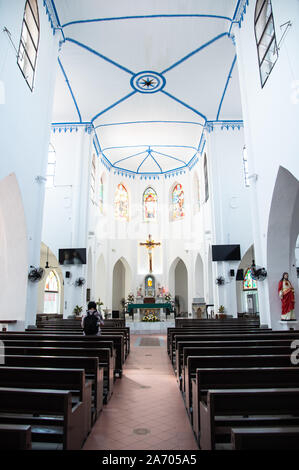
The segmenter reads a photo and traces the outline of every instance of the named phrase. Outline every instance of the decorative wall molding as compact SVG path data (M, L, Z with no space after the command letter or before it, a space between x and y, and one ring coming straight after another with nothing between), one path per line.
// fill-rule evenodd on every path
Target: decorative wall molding
M237 120L235 121L208 121L206 124L205 128L208 133L214 132L215 128L220 128L220 130L230 130L228 129L237 130L235 129L240 130L244 128L244 122L242 121Z

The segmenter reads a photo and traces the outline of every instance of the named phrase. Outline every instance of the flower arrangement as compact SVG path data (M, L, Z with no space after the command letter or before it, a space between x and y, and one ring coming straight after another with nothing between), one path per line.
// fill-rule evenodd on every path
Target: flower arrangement
M132 293L130 293L127 298L127 303L133 303L135 299L134 294Z
M105 304L100 300L100 297L97 302L96 303L96 304L98 308L98 309L103 305Z
M145 315L142 319L142 321L147 322L158 322L160 321L158 317L153 313L149 313Z
M218 309L218 312L222 314L225 312L225 307L222 305L220 305Z
M166 302L171 302L172 298L171 294L169 292L165 294L164 298Z

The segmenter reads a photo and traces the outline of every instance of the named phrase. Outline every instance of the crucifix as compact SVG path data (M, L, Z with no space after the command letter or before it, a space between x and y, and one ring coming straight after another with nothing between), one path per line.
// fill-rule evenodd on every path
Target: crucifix
M151 235L149 235L148 240L144 243L140 243L140 246L144 246L147 248L149 257L149 272L152 273L152 248L153 250L156 246L160 246L161 245L160 241L159 243L155 243L153 239L152 241Z

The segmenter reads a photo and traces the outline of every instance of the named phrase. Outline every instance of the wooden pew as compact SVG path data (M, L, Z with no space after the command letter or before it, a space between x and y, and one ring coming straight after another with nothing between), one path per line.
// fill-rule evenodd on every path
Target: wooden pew
M280 388L295 388L299 387L299 368L293 367L253 367L249 368L245 367L239 368L231 368L219 369L213 368L197 369L195 379L192 379L192 396L193 418L193 430L198 441L200 434L200 408L199 403L205 399L208 391L214 389L237 389Z
M50 348L40 347L5 346L5 357L10 355L39 356L55 356L66 357L70 356L79 357L93 357L98 358L100 367L103 367L104 371L104 403L107 403L110 399L113 392L114 374L114 359L111 355L110 349L90 348L76 348L54 347Z
M287 426L283 427L251 428L231 428L231 446L232 450L246 450L244 451L253 450L255 451L260 450L270 450L275 451L290 450L294 450L298 451L299 447L299 426Z
M73 403L82 402L84 410L84 419L81 425L84 426L84 438L85 440L91 429L92 388L92 384L90 380L86 380L84 369L58 369L52 368L46 369L27 367L12 367L2 366L0 369L0 382L2 387L17 388L71 390ZM3 416L1 420L3 421Z
M64 450L80 450L84 441L84 426L81 425L84 421L84 409L81 401L73 405L71 392L62 390L44 390L17 388L8 388L0 387L0 425L5 418L6 422L10 416L10 424L23 424L31 426L32 442L49 442L62 443Z
M176 354L173 352L176 351L176 347L178 342L189 341L195 342L196 341L200 342L205 341L215 342L220 341L220 342L245 341L261 340L280 339L288 339L292 340L299 339L299 331L295 331L291 332L287 331L272 331L270 330L263 333L261 329L258 333L253 333L249 334L245 333L235 334L223 334L201 335L197 334L183 335L176 335L173 341L171 359L174 365L176 364Z
M293 421L297 426L299 418L299 388L290 388L288 389L252 389L208 390L206 400L200 402L200 448L203 450L212 450L216 448L216 444L218 440L223 441L223 435L230 434L231 428L240 427L247 427L251 424L256 427L268 427L284 425ZM236 417L238 417L238 424L236 425Z
M289 355L290 366L291 365L290 354L290 348L281 346L276 347L272 346L267 347L261 346L257 346L255 347L244 347L208 348L198 348L201 350L196 354L199 356L246 356L264 356ZM192 398L192 392L191 381L194 376L195 372L198 367L196 363L196 356L188 356L187 360L187 364L184 368L184 380L183 384L185 393L185 401L187 410L190 410L191 406Z
M29 335L28 333L18 334L5 334L1 333L0 338L4 343L4 344L17 345L17 342L26 341L29 346L29 341L35 342L37 346L37 342L47 341L48 342L53 341L65 343L65 347L101 347L105 348L110 347L112 351L115 349L115 376L121 377L124 360L124 346L123 337L119 335L92 336L72 335L61 335L57 334L51 335L46 334L36 335ZM93 346L88 345L93 343ZM76 341L78 344L74 345ZM46 343L43 344L47 347ZM48 346L51 346L49 342Z
M92 385L92 398L91 421L92 425L95 422L103 408L103 398L104 394L103 383L104 379L103 374L104 370L103 367L99 367L99 359L96 357L80 357L40 356L20 356L6 355L4 364L0 366L9 367L22 367L41 368L76 369L84 369L86 379L91 381Z
M0 424L0 450L4 451L27 450L32 450L31 433L31 426L25 425L10 425Z
M194 356L201 355L202 348L214 348L215 350L221 348L226 348L230 347L235 349L238 348L242 348L259 347L267 347L266 354L270 351L272 353L269 348L272 347L282 347L286 349L277 351L282 354L291 354L292 350L291 348L292 340L268 340L255 341L225 342L208 342L192 343L197 345L195 346L189 347L190 343L186 342L180 343L181 347L177 349L182 351L177 359L177 380L179 381L182 390L185 390L185 379L186 377L185 372L185 368L187 361L188 356Z

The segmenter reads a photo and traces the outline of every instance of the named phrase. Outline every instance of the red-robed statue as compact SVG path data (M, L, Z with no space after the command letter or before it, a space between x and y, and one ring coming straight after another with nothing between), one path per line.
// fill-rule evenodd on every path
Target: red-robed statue
M282 302L282 307L281 320L296 320L294 312L295 302L294 289L291 283L288 278L288 273L284 272L282 278L279 283L278 287L278 291L280 298Z

